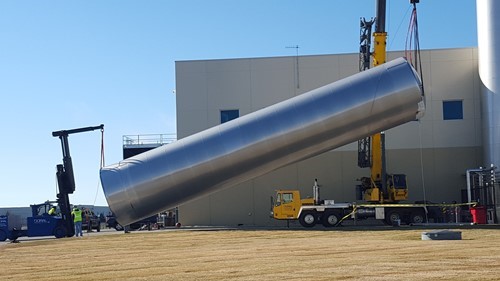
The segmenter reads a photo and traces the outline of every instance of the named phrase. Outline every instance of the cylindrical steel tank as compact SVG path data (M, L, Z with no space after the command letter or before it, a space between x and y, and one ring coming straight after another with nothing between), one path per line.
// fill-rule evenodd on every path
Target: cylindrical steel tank
M500 1L496 0L476 0L477 12L478 55L479 74L481 85L481 95L483 142L483 160L484 166L488 167L492 164L500 168L500 80L498 76L500 73L500 21L497 17L500 13Z
M424 111L420 78L404 58L400 58L390 62L303 94L187 137L171 144L165 145L102 169L100 174L104 192L110 208L115 214L117 219L123 226L154 214L267 173L284 166L309 158L372 134L417 119Z

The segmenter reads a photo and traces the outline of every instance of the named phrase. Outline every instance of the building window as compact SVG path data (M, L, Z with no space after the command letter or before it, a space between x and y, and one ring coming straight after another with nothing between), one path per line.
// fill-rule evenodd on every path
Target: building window
M220 112L220 116L221 124L237 118L239 117L239 110L235 109L237 110L221 110Z
M443 101L443 119L446 120L459 120L463 119L463 104L462 100L455 100L451 101Z

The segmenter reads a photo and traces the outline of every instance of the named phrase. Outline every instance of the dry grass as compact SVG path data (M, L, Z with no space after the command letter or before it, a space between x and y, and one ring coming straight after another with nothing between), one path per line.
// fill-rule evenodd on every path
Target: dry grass
M500 230L468 229L462 231L463 240L447 241L421 241L422 230L348 231L286 231L272 230L177 231L159 231L146 233L116 234L79 238L52 239L0 245L0 256L1 262L0 280L118 280L339 280L500 280Z

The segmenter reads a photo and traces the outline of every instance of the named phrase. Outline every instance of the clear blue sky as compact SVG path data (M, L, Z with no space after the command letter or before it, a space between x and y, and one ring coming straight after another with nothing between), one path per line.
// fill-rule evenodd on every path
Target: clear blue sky
M2 134L0 140L0 206L23 206L55 199L56 191L55 165L63 161L59 139L51 136L52 131L105 124L106 164L118 163L122 156L122 135L137 134L176 133L175 85L175 61L227 58L282 56L295 55L295 50L284 47L300 45L299 54L304 55L359 52L359 17L373 18L375 11L375 0L323 0L317 1L279 0L145 1L108 0L68 1L58 0L0 1L0 121ZM475 0L422 0L418 6L421 49L470 47L477 46ZM100 132L94 131L69 136L77 186L71 198L73 204L107 205L98 178L100 150ZM387 18L388 50L403 50L410 11L409 0L388 0Z

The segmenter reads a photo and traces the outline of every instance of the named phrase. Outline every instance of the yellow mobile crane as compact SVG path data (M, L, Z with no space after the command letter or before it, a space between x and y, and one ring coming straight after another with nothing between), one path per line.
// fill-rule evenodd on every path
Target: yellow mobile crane
M385 136L383 132L377 133L358 142L358 166L362 168L370 167L371 177L364 177L360 178L361 184L357 186L358 190L358 199L373 203L395 203L408 199L408 189L406 181L406 175L402 174L387 174L386 170L385 155ZM387 33L385 29L386 0L377 0L375 24L375 31L373 34L374 44L372 56L373 60L373 66L377 66L386 62L386 47ZM361 28L369 31L365 32L361 31L361 37L360 58L363 58L360 64L360 72L369 68L370 47L370 43L369 39L371 31L371 26L374 21L367 21L361 18ZM415 5L420 0L410 0L411 4Z
M302 226L311 227L320 222L326 227L336 226L343 220L349 217L354 218L362 218L373 217L384 220L388 225L401 222L409 224L425 222L429 205L421 204L398 204L398 202L408 199L408 189L405 174L387 174L385 160L385 136L383 132L358 141L358 167L370 167L370 177L361 177L361 184L357 186L358 199L370 204L342 203L336 203L332 200L319 200L319 186L316 179L313 188L313 198L301 199L299 190L277 190L276 201L273 198L271 216L276 219L289 220L298 219ZM360 72L370 67L370 58L373 58L373 67L386 62L386 44L387 34L385 27L386 0L376 0L376 20L367 21L361 18L360 55ZM373 34L374 44L373 52L371 52L371 26L375 22L375 30ZM419 0L410 0L410 4L414 4L414 11Z

